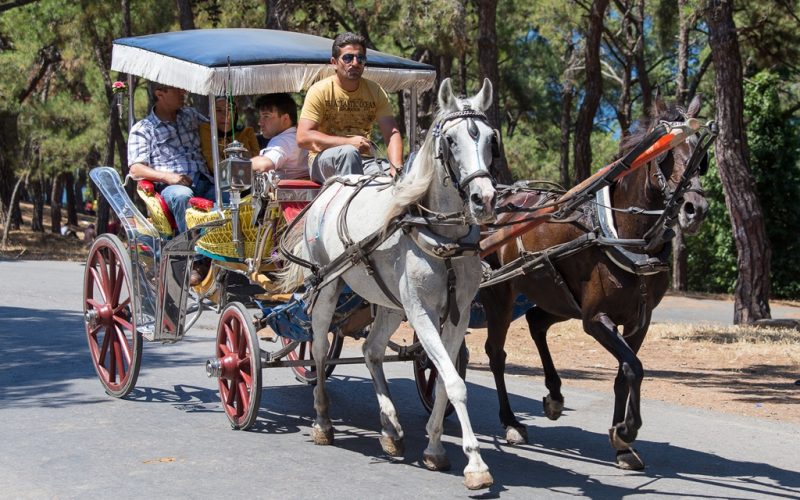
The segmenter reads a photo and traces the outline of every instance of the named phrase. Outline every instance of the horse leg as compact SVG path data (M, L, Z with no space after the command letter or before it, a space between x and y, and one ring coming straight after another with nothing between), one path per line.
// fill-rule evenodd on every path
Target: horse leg
M641 383L644 375L641 363L635 353L620 334L617 327L605 313L599 313L590 318L584 318L583 324L585 331L591 335L607 350L616 358L619 364L618 376L615 381L615 394L629 399L632 392L636 394L637 411L628 411L623 421L615 423L609 431L610 440L613 447L618 450L627 450L636 438L637 432L641 425L641 417L638 411L638 396ZM614 419L616 422L617 414Z
M311 319L313 335L312 352L316 363L317 383L314 389L314 405L316 416L311 433L314 443L318 445L332 445L334 437L332 425L328 413L330 401L326 390L325 363L329 346L328 333L338 298L343 288L343 284L340 279L335 286L328 286L321 289L312 308Z
M616 463L619 468L627 470L643 470L645 465L640 455L631 447L624 442L614 443L614 429L630 427L636 425L636 432L641 426L641 406L640 397L641 379L630 381L621 366L614 381L615 402L611 433L612 445L617 449L616 456ZM633 353L638 353L648 330L650 321L650 310L643 322L638 317L633 321L624 325L624 338Z
M564 399L561 389L562 383L554 364L547 341L547 332L552 325L567 319L552 314L539 307L535 306L527 311L526 316L530 334L537 348L542 363L545 379L545 385L549 392L543 399L543 407L545 415L551 420L557 420L562 414L564 403Z
M513 300L511 300L511 288L506 284L501 284L493 287L488 291L482 291L480 297L487 315L487 325L488 333L484 347L495 382L499 406L499 415L501 423L506 433L506 441L510 444L526 444L528 440L527 428L517 420L511 407L505 382L506 353L504 349L508 329L512 319L513 310Z
M494 482L486 464L481 458L478 441L472 429L466 407L466 385L457 372L453 363L464 337L468 318L468 307L462 307L461 320L456 328L447 320L440 339L437 329L430 319L436 315L432 310L427 314L420 311L415 316L409 315L409 321L416 332L429 358L434 364L439 374L435 404L426 428L429 436L429 443L423 455L423 463L431 470L442 470L449 466L444 448L441 443L441 436L443 432L443 418L446 405L443 391L455 409L462 427L462 448L468 459L468 463L464 470L464 484L470 490L487 488Z
M404 453L404 434L398 418L396 409L390 394L383 367L383 362L389 338L401 323L403 318L402 312L382 307L378 307L375 320L362 348L366 365L372 377L373 383L380 408L380 415L382 428L380 442L385 453L393 457L402 457Z

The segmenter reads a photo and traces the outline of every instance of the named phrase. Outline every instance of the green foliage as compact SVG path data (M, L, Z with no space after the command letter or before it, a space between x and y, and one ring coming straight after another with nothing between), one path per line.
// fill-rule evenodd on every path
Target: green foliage
M698 233L693 236L686 236L688 271L688 286L689 290L713 293L733 293L737 276L737 266L736 249L722 186L712 151L710 155L710 167L702 182L709 205L709 212Z
M745 105L745 116L749 117L748 132L751 166L767 224L766 228L772 250L772 292L777 298L800 297L800 278L797 274L800 264L800 207L800 140L796 123L784 118L779 97L782 81L777 75L762 71L746 84Z
M796 203L800 196L800 139L796 123L785 118L779 96L785 85L777 75L763 71L745 84L745 109L750 157L750 166L756 181L756 187L766 222L767 233L772 251L771 271L773 297L782 298L800 298L800 278L796 272L800 267L800 206ZM714 166L703 182L710 205L709 216L697 237L688 239L689 253L689 284L691 289L712 292L732 292L736 278L736 251L721 184Z

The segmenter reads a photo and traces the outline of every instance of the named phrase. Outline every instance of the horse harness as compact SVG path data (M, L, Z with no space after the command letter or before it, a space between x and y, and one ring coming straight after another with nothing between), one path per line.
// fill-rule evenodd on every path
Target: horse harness
M440 331L448 317L455 326L461 319L455 298L456 288L456 275L452 263L453 259L479 255L480 249L479 245L480 233L479 226L468 223L464 212L446 213L433 212L418 203L403 216L393 219L386 228L378 229L357 243L350 236L346 221L347 213L351 203L363 188L375 180L378 174L353 181L337 177L324 188L336 183L355 188L348 197L337 219L337 233L346 250L323 267L300 258L281 248L287 259L311 270L311 275L306 281L306 293L309 297L308 312L312 309L320 290L337 279L348 270L360 264L364 265L366 273L373 278L384 295L397 307L402 308L402 304L376 271L369 255L398 230L402 230L424 253L444 261L447 274L446 316L440 319ZM446 168L446 178L457 188L463 200L466 195L465 188L473 180L480 177L492 177L488 171L481 169L460 179L452 164L450 146L445 139L443 123L459 119L466 119L469 136L475 141L477 153L479 134L475 119L488 121L484 114L465 106L463 110L451 113L442 118L435 126L433 134L437 144L437 158ZM435 233L432 229L438 226L470 226L469 232L461 238L451 239ZM310 203L294 220L300 220L311 205Z
M594 204L585 205L589 210L577 219L588 219L592 229L571 241L537 252L525 251L520 237L516 238L520 257L486 275L481 284L481 289L521 275L536 272L546 272L576 314L580 314L580 306L553 262L575 254L591 246L599 246L614 264L637 277L640 291L639 316L644 321L643 310L646 306L648 294L645 277L669 270L670 241L674 234L673 227L677 221L678 213L685 193L698 190L691 188L691 180L697 173L704 174L707 168L706 153L716 136L716 130L713 125L710 131L703 131L680 180L674 189L670 189L661 167L669 151L653 161L656 177L664 181L658 186L667 201L663 210L647 210L637 207L616 210L611 204L609 185L596 191ZM634 214L656 216L660 217L647 232L642 239L620 239L613 222L613 211L621 211ZM577 222L576 218L570 217L570 222ZM552 222L563 222L558 218Z

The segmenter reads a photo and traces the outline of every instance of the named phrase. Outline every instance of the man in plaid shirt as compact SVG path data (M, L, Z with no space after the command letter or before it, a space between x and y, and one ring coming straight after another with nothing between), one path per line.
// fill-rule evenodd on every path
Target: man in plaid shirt
M200 121L207 121L201 114L192 108L184 106L186 91L152 82L150 88L155 104L150 114L132 127L128 141L128 158L131 176L155 182L175 219L179 232L186 231L185 214L189 198L196 196L214 200L214 185L201 151L197 128Z

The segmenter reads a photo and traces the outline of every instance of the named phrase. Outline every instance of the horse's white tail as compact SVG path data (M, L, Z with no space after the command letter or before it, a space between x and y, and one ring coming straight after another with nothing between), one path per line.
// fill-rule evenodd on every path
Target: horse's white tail
M277 275L277 285L280 292L287 293L295 291L304 282L306 270L303 266L287 260L282 270ZM303 228L303 224L298 224L293 227L291 231L285 235L282 247L288 249L293 255L302 259L307 259L303 237L304 232Z

